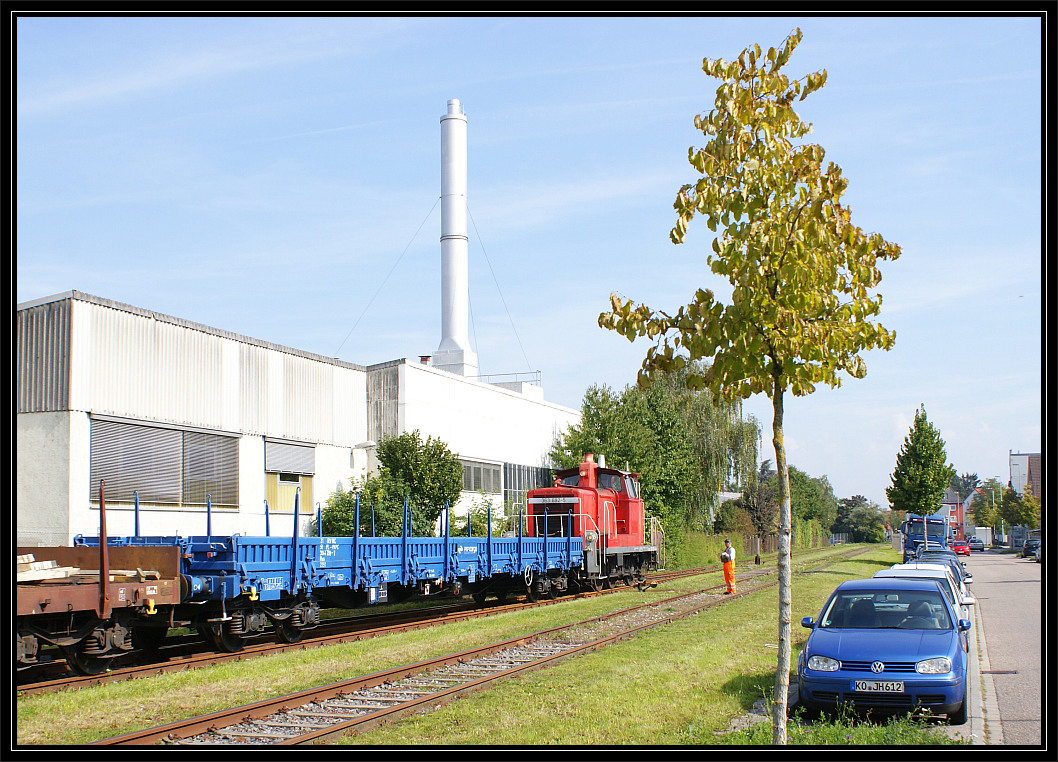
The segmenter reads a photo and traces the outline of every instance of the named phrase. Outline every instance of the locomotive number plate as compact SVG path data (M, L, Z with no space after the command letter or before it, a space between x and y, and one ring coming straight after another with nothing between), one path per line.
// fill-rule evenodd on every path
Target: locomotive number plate
M904 693L904 683L901 681L887 681L861 680L852 682L852 690L859 692Z

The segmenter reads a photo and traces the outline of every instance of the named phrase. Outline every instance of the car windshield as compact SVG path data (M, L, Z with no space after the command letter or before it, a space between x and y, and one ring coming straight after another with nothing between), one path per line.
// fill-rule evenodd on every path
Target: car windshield
M837 594L824 611L819 623L820 628L871 629L913 629L942 630L951 629L952 625L947 609L939 592L923 591L892 590L888 591L850 591Z

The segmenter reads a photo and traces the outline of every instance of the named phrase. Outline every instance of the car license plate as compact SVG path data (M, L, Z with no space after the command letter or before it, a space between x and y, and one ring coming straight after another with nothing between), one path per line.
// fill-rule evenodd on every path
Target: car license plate
M852 686L853 690L859 692L904 693L904 685L903 681L884 681L862 680L860 681L853 681Z

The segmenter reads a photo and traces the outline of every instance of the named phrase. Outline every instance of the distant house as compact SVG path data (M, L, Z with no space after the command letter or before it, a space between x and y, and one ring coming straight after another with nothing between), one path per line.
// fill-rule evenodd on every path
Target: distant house
M949 487L946 491L941 503L941 511L946 511L948 516L952 539L966 539L964 532L965 528L964 516L965 516L963 502L955 491Z

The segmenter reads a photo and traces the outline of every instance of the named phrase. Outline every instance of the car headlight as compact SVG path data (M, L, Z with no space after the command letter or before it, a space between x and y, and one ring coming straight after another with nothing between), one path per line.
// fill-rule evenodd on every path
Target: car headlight
M951 662L949 658L945 657L939 657L921 661L916 664L916 672L923 674L939 674L946 673L951 671Z
M810 670L829 672L838 671L840 667L840 663L834 659L829 657L817 655L813 655L808 660L807 665Z

